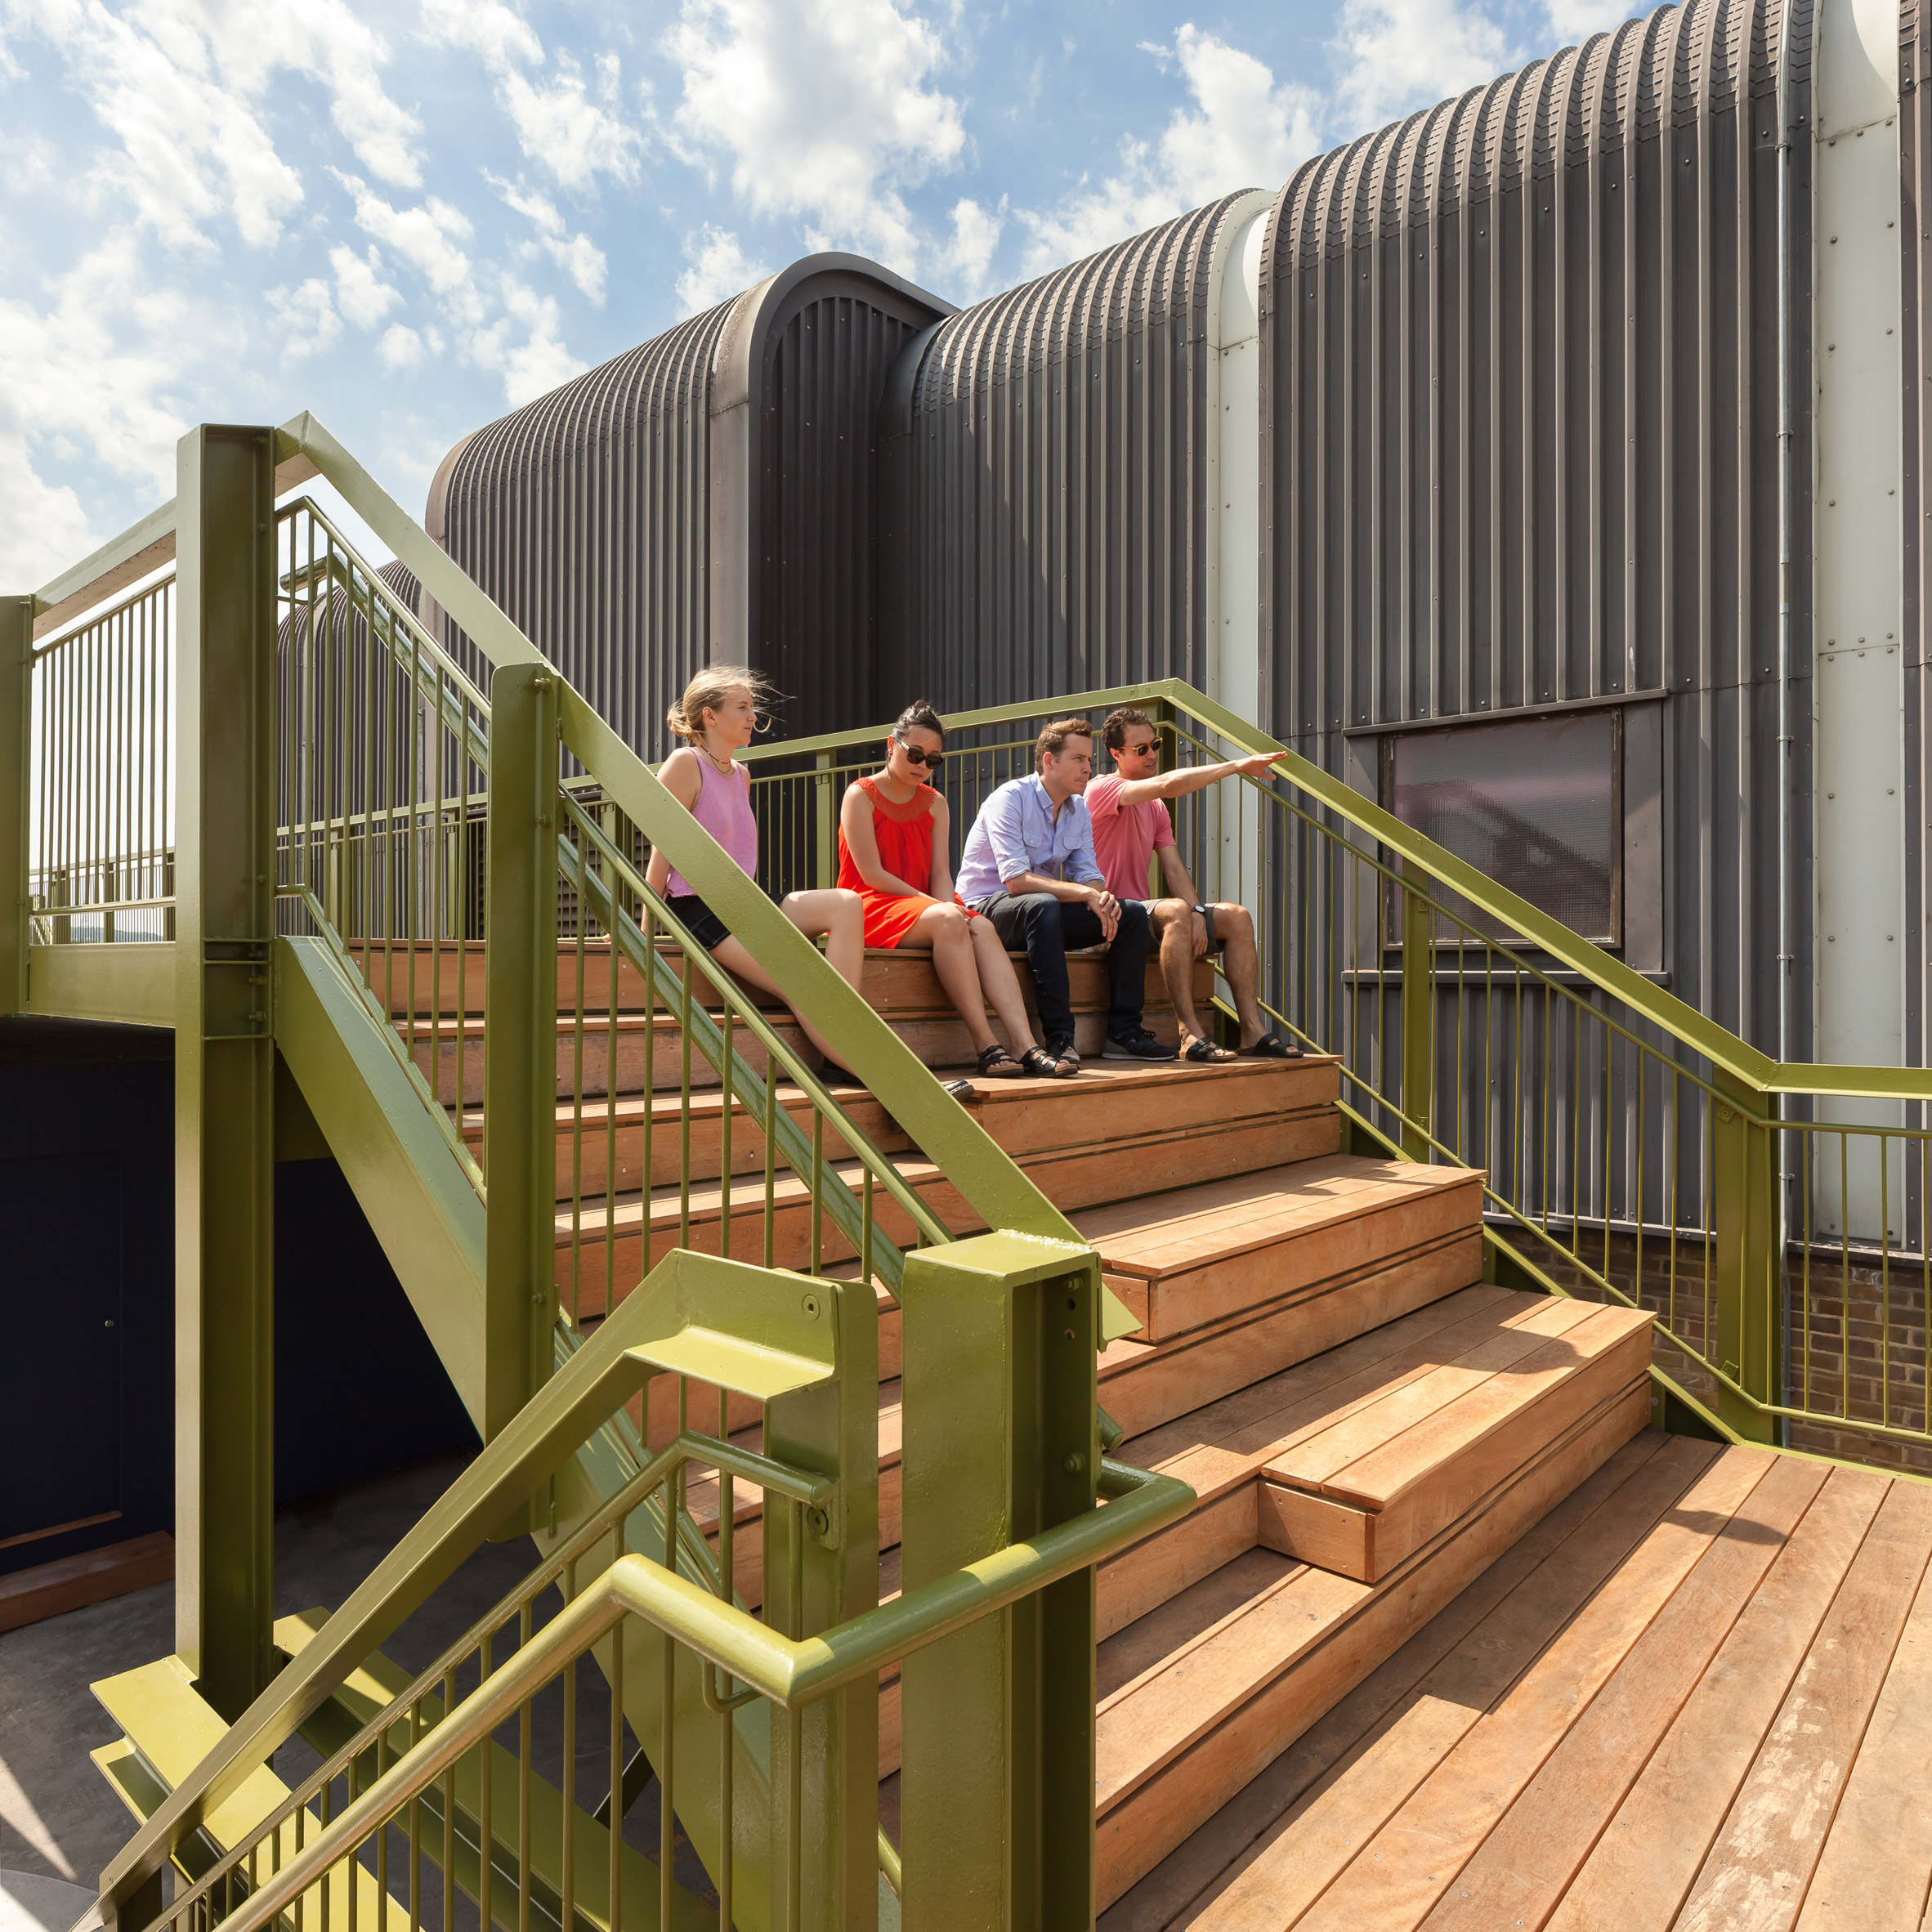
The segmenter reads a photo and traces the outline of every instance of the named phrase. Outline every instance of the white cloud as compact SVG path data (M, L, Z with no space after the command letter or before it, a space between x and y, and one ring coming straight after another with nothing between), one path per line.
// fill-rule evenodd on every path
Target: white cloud
M1647 9L1640 3L1633 7L1628 0L1545 0L1544 8L1554 42L1563 46L1580 45L1595 34L1611 31L1627 19Z
M387 95L379 74L388 53L382 38L342 0L151 0L117 13L97 0L12 0L11 24L40 34L60 54L69 78L110 137L92 171L105 199L130 207L172 248L208 248L209 226L226 216L250 246L271 245L304 194L298 172L280 154L262 112L273 88L289 73L321 83L338 130L363 165L380 179L414 186L421 178L412 144L419 124Z
M553 236L544 238L543 246L587 298L595 305L602 306L604 298L607 263L606 255L584 234L577 234L566 239Z
M716 154L728 159L733 190L755 215L806 219L813 245L856 245L907 273L917 270L918 234L900 190L959 160L966 143L959 102L930 83L945 52L937 34L889 0L685 0L679 23L667 38L667 50L682 70L682 97L674 119L691 159Z
M476 52L494 77L498 99L516 127L523 155L574 192L593 189L601 174L627 185L637 178L644 140L640 131L625 121L618 108L622 72L617 56L607 52L597 56L595 87L587 87L580 64L570 52L559 53L555 78L534 82L523 69L544 65L543 42L521 15L499 0L473 6L459 0L427 0L423 16L425 31L432 42Z
M341 334L342 323L333 307L329 284L318 278L309 278L294 288L280 288L267 291L267 302L276 324L284 363L299 361L333 345Z
M464 347L471 360L501 375L507 400L512 409L535 399L581 372L587 365L570 354L558 334L559 316L556 302L511 280L504 287L505 314L490 327L472 330ZM528 332L521 344L512 340L518 325Z
M180 342L186 338L229 356L236 347L217 315L195 313L176 294L142 284L142 257L132 228L114 230L35 302L23 295L0 300L0 583L35 584L87 553L101 539L73 485L58 476L90 465L133 487L148 502L173 492L177 441L187 423L170 394L183 373Z
M423 338L416 329L397 323L385 331L378 345L378 356L385 368L393 372L413 370L423 362L426 347Z
M1351 134L1378 127L1418 107L1429 105L1485 83L1516 64L1519 56L1504 32L1480 7L1465 0L1344 0L1335 47L1341 59L1341 74L1335 92L1339 133Z
M939 262L951 275L957 293L967 299L975 298L986 290L992 257L1003 229L1007 203L1004 197L995 209L988 211L971 198L961 198L952 210L950 238L938 256Z
M434 195L417 207L398 209L351 175L338 177L355 201L355 220L367 233L389 247L420 274L433 291L466 308L473 307L476 299L472 282L472 263L462 244L473 233L471 222L460 209Z
M1186 205L1200 205L1243 186L1279 187L1303 159L1319 150L1319 97L1293 81L1278 84L1263 61L1190 25L1183 25L1175 37L1174 52L1199 111L1178 111L1171 117L1158 145L1161 166Z
M503 69L517 60L539 65L544 59L543 47L534 31L517 11L498 0L423 0L422 25L426 37L434 44L462 47L479 55L493 71Z
M764 278L770 271L746 257L736 234L706 224L686 239L684 251L688 264L677 282L677 291L683 314L694 315L743 292Z
M625 124L615 110L619 73L615 56L605 56L598 61L598 101L591 97L580 70L566 56L560 58L557 78L544 85L535 84L520 72L506 72L499 81L499 94L516 127L525 156L551 173L565 188L580 192L593 187L600 173L625 184L637 179L642 142L637 130Z
M1187 84L1192 105L1174 109L1161 135L1151 141L1127 138L1121 144L1118 171L1098 181L1085 177L1059 208L1019 214L1032 236L1026 253L1028 272L1035 274L1089 254L1241 187L1277 188L1299 163L1321 146L1318 97L1293 81L1277 83L1270 68L1251 55L1188 23L1178 30L1173 46L1147 48L1164 63L1173 59Z
M593 304L601 306L604 298L607 258L586 234L569 235L564 218L553 203L540 191L526 190L521 182L512 183L486 172L485 177L506 204L530 220L541 232L534 246L550 256Z
M363 257L345 246L338 246L330 251L329 260L336 278L336 302L342 315L361 329L373 329L402 298L399 290L381 279L382 262L379 252L372 243Z
M215 315L192 313L181 296L161 288L131 300L128 291L143 287L143 262L132 230L114 230L52 286L46 308L18 297L0 298L0 426L70 460L83 453L116 476L165 495L173 493L176 443L187 424L167 392L182 373L181 341L191 340L217 355L235 348Z
M0 580L15 585L38 585L97 548L101 541L71 485L48 483L36 472L29 439L19 429L0 420Z

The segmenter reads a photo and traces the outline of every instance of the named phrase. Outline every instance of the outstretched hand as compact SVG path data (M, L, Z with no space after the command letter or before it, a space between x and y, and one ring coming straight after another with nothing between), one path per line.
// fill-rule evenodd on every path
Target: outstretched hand
M1256 778L1266 777L1278 758L1279 754L1263 754L1233 762L1232 771L1242 775Z

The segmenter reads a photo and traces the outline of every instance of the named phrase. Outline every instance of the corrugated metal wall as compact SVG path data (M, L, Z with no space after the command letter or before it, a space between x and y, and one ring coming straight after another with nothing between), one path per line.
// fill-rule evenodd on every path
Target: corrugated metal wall
M1170 675L1206 683L1207 451L1215 426L1207 419L1209 277L1218 231L1240 197L1233 195L965 311L931 330L895 378L883 448L891 563L884 595L889 645L879 673L884 713L920 693L954 710Z
M873 709L874 423L885 383L905 342L949 310L875 265L842 256L813 257L473 434L445 458L432 489L426 527L639 751L655 758L669 749L662 713L695 669L713 657L745 658L789 694L780 728L794 733L831 728ZM450 647L472 675L483 669L468 642L455 636Z
M707 388L713 356L732 303L706 311L474 433L446 458L433 485L425 525L461 567L479 584L635 748L662 756L664 705L706 658L709 584ZM480 654L445 620L448 647L474 678L487 678Z
M1778 0L1695 0L1647 17L1308 163L1282 193L1271 225L1263 282L1263 703L1281 736L1357 783L1375 767L1344 735L1366 727L1489 715L1530 705L1662 691L1662 964L1674 991L1768 1050L1778 1050ZM1793 509L1798 530L1809 532L1810 4L1799 0L1791 17ZM1807 534L1797 543L1791 585L1796 769L1809 770L1811 584ZM1801 915L1792 1058L1809 1057L1809 788L1794 809Z

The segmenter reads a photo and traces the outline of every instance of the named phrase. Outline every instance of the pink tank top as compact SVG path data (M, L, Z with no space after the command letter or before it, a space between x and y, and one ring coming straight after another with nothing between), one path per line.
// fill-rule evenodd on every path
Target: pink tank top
M692 815L746 873L755 878L758 860L758 830L749 798L748 772L733 762L731 778L719 771L704 752L698 750L702 785ZM668 891L673 896L691 896L695 889L673 868L669 874Z

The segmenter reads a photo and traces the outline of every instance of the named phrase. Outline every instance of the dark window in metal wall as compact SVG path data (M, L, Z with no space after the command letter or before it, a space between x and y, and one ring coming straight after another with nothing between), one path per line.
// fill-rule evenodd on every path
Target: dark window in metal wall
M894 377L882 451L887 513L894 517L883 627L901 653L881 664L879 693L886 713L918 694L955 710L1173 675L1205 684L1206 586L1207 321L1215 241L1238 196L1231 196L968 310L928 332Z
M1786 12L1774 0L1695 0L1664 9L1308 163L1283 191L1272 217L1263 280L1263 704L1279 735L1366 790L1377 788L1371 740L1351 751L1344 731L1657 691L1664 833L1656 906L1630 905L1632 961L1755 1044L1776 1051L1778 1003L1778 62ZM1810 6L1789 16L1793 515L1792 650L1796 772L1810 767ZM1809 912L1796 939L1796 1058L1809 1053ZM1809 811L1795 811L1796 903L1809 906Z

